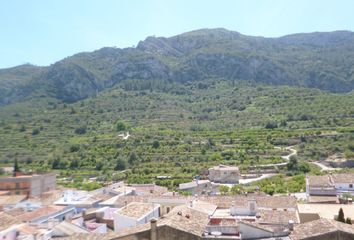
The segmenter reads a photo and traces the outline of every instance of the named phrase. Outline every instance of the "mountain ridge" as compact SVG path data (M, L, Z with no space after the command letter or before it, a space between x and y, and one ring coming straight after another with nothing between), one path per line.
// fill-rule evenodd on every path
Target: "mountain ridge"
M342 93L353 91L354 85L354 33L349 31L320 32L293 34L277 38L269 38L243 35L237 32L221 28L196 30L170 37L148 37L144 40L139 42L135 48L117 48L105 47L95 51L79 53L61 60L49 66L41 67L30 65L23 65L6 69L0 69L0 105L8 104L20 101L37 94L47 95L66 102L72 102L92 96L99 91L109 88L125 80L133 79L148 80L164 80L184 83L190 81L199 81L210 78L217 78L235 81L249 81L259 83L317 88L326 91Z

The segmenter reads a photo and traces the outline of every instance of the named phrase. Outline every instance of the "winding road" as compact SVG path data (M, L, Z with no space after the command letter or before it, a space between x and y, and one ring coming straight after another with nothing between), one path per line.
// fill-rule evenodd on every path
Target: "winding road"
M342 168L337 168L329 167L319 162L309 162L321 168L321 171L334 171L339 170Z
M297 150L293 148L295 146L288 146L290 147L285 147L285 149L290 151L290 154L283 156L280 157L284 160L285 160L285 162L273 164L257 165L260 167L272 167L281 166L285 166L287 165L289 161L291 156L293 156L297 155ZM263 174L259 177L255 178L241 179L239 181L240 184L246 184L268 178L272 177L279 174L277 173L266 173L268 174ZM280 147L274 147L277 149L283 149Z

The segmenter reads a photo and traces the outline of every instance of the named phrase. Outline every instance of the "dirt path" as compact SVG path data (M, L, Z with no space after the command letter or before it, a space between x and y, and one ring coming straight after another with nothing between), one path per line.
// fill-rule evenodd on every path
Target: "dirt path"
M337 168L329 167L319 162L310 162L313 164L321 168L321 171L334 171L339 170L342 168Z

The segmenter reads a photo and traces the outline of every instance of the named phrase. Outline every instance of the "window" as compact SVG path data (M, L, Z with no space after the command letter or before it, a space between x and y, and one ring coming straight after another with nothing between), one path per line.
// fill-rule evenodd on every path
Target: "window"
M16 183L16 189L19 189L20 187L20 183Z
M166 212L169 213L170 211L170 207L167 207L167 208Z
M349 188L353 188L353 184L349 184Z

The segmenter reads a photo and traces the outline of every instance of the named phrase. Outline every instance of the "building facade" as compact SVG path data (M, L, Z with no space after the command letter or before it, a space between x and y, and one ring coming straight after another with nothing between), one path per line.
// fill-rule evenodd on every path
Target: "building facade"
M208 177L210 181L218 183L229 183L231 184L238 183L240 178L240 174L239 169L238 167L222 165L218 165L211 168L209 168L209 173Z
M47 173L49 174L33 175L24 175L13 177L0 177L0 191L8 191L10 195L19 195L38 196L47 191L56 189L56 173Z

